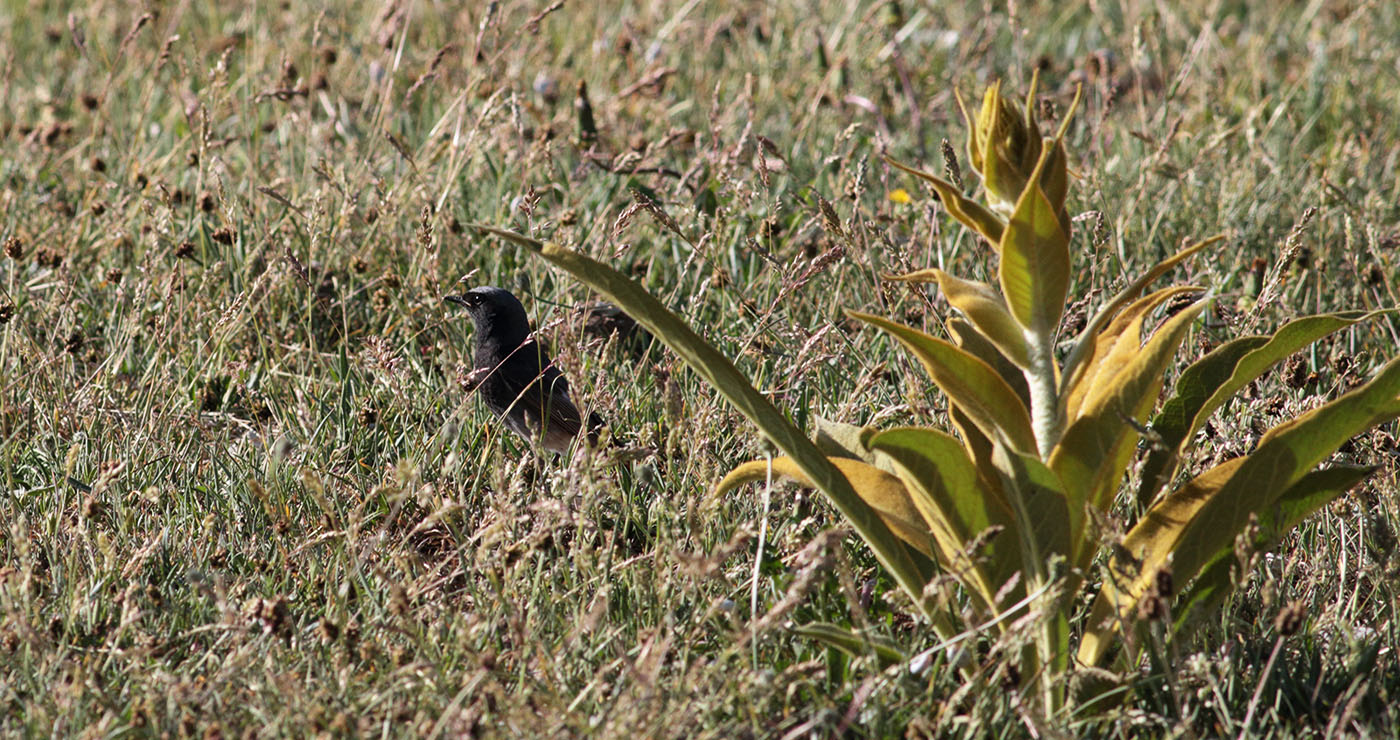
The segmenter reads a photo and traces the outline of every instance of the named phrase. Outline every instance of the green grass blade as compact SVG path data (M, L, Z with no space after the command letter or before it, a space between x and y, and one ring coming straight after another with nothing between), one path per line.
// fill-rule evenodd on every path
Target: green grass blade
M850 629L826 622L814 622L792 628L793 632L800 635L837 649L852 657L862 657L873 652L879 660L882 668L907 661L909 657L893 642L886 639L865 635Z

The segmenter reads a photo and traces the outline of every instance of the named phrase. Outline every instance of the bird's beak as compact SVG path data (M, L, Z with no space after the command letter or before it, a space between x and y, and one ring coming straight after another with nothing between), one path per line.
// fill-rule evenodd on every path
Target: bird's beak
M468 302L462 295L445 295L444 300L448 302L460 305L464 307L468 307Z

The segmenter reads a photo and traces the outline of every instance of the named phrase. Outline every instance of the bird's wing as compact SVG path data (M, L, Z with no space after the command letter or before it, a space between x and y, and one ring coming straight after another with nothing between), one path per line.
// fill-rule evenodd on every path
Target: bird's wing
M543 346L532 340L522 345L504 362L496 374L508 392L516 399L516 403L532 416L547 421L549 427L575 436L582 426L580 414L570 397L570 387L567 380L544 351Z
M582 426L581 414L570 397L568 382L553 364L544 369L541 378L541 386L545 393L548 428L556 428L572 437L577 435Z

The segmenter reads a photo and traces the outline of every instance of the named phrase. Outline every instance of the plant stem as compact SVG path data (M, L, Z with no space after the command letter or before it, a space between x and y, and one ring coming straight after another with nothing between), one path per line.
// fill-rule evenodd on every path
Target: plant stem
M1042 461L1047 461L1060 436L1057 392L1053 351L1052 332L1040 329L1029 329L1026 334L1030 362L1025 374L1030 392L1032 429L1036 440L1037 451ZM1039 685L1042 708L1048 718L1054 715L1060 703L1051 677L1059 673L1055 669L1058 644L1055 631L1055 622L1059 612L1055 599L1044 596L1037 600L1041 613L1036 640L1040 663L1036 680ZM1034 586L1049 586L1050 576L1042 563L1035 563L1039 566L1031 577Z
M1037 450L1042 460L1047 460L1060 435L1058 412L1058 403L1052 343L1050 332L1031 330L1026 332L1030 364L1025 373L1029 388L1031 405L1032 429L1036 439Z

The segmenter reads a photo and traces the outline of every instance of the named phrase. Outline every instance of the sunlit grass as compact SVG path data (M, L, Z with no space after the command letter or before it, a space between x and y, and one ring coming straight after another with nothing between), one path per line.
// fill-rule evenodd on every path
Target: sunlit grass
M922 650L934 639L817 496L780 487L765 512L758 496L715 498L709 490L727 468L762 454L737 416L663 350L587 335L577 309L593 297L516 249L461 228L486 221L571 245L630 271L728 353L803 426L814 413L850 423L898 419L942 403L908 360L877 333L842 320L841 307L864 307L930 328L947 307L934 293L878 277L932 265L985 280L989 254L878 155L884 152L941 171L943 137L964 157L953 95L1043 64L1050 118L1085 84L1083 118L1071 129L1079 176L1076 288L1111 290L1188 239L1225 231L1229 246L1189 278L1222 294L1187 355L1250 326L1273 327L1301 312L1395 306L1400 176L1393 4L1128 3L1014 4L1018 10L858 3L767 10L720 0L659 5L437 4L164 8L156 15L115 2L0 12L0 208L0 481L0 729L7 734L433 734L660 736L1021 736L1030 722L1079 734L1237 734L1261 680L1254 729L1394 733L1396 474L1388 432L1357 439L1345 455L1385 466L1370 482L1303 527L1277 554L1247 562L1244 588L1214 622L1145 667L1122 708L1049 720L1027 715L996 656L982 655L970 681L937 658L920 674L829 653L787 627L819 619L862 628ZM440 301L461 280L513 289L553 344L579 395L611 418L623 451L537 462L463 390L471 327ZM1323 343L1215 417L1209 455L1244 453L1259 431L1297 412L1305 391L1332 397L1397 351L1395 318ZM1308 616L1264 678L1279 609L1296 600ZM573 98L586 81L599 141L582 143ZM645 187L681 233L638 204L632 189ZM817 196L830 200L848 243L825 226ZM1275 300L1249 304L1267 282Z

